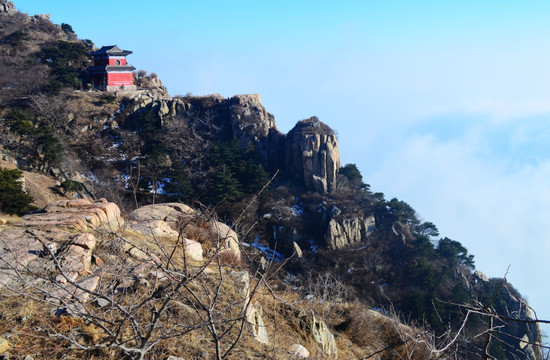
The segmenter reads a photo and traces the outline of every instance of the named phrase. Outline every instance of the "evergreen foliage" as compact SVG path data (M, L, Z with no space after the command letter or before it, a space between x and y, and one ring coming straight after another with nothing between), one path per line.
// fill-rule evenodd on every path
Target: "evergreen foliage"
M61 29L67 34L74 34L74 31L71 25L64 23L61 24Z
M29 113L25 111L18 108L13 108L7 113L6 118L6 123L10 129L12 131L20 136L25 135L30 135L36 132L33 123L33 116Z
M165 182L164 189L166 193L176 197L176 200L185 202L191 205L196 197L196 193L188 173L188 168L181 162L177 162L169 169L168 174L169 181Z
M15 48L19 47L20 46L25 42L29 40L29 36L28 35L25 31L21 30L17 30L3 38L2 41L4 44L9 45Z
M37 208L31 205L33 200L31 196L24 192L20 180L23 175L21 171L17 169L0 169L0 208L4 213L22 215Z
M356 186L363 190L370 191L370 185L363 182L363 177L356 165L356 164L351 163L344 166L344 167L340 168L339 173L345 176L350 182L354 186Z
M459 264L467 267L474 270L474 255L468 254L468 250L459 242L445 237L439 241L436 251L439 256L444 259L448 261L453 265Z
M44 166L54 166L58 165L63 155L64 151L62 144L49 128L42 128L39 134L36 139L40 156L42 158L41 165Z
M79 192L84 190L84 187L82 183L75 181L71 180L67 180L63 182L62 182L60 186L63 189L64 193L69 192Z
M218 204L223 207L230 205L246 194L252 194L260 190L269 180L267 172L263 168L253 144L249 143L245 149L240 148L237 138L232 140L213 145L211 151L209 161L216 169L207 199L213 204Z
M78 87L83 81L85 65L83 63L88 59L88 52L85 46L80 43L64 41L59 41L51 45L43 47L39 55L40 60L44 63L48 65L53 78L48 87L49 93L56 94L61 87L66 86Z

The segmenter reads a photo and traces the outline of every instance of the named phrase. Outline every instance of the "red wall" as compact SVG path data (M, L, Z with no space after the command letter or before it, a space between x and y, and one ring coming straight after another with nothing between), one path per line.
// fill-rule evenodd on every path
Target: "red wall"
M108 86L117 86L128 85L132 85L134 84L133 79L133 74L130 72L126 73L109 73L107 74L107 78Z
M127 65L127 63L126 58L109 58L108 61L108 65L116 65L115 62L116 60L120 60L120 62L119 66L126 65Z

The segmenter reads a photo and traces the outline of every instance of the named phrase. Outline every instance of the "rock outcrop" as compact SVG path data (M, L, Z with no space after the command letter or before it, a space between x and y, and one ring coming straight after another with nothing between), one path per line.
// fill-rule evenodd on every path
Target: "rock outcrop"
M139 92L133 95L133 100L129 106L129 110L134 114L131 116L138 116L144 114L153 114L157 116L161 127L164 123L165 119L183 114L190 109L190 104L189 104L178 98L172 98L161 95L156 95L148 92L142 93Z
M285 149L286 171L297 179L302 181L307 190L318 192L322 194L332 192L336 187L337 175L340 168L340 156L338 148L336 136L333 130L326 125L319 121L317 117L313 117L308 119L300 121L287 135L285 145Z
M54 281L41 287L51 286L51 293L64 298L74 297L82 301L87 301L90 291L94 291L98 286L100 277L92 271L92 253L96 244L96 238L90 234L74 234L73 232L61 229L52 229L40 230L32 228L30 229L8 229L0 232L0 256L2 260L0 264L0 288L5 287L16 289L23 284L28 285L41 282L41 277L53 271L57 274ZM55 270L53 259L55 255L59 269ZM27 278L29 273L37 276ZM78 287L89 290L84 291Z
M134 94L129 109L133 117L145 114L153 114L157 116L160 126L164 127L170 119L177 118L181 121L193 121L197 119L204 121L207 117L209 122L213 122L218 130L225 134L230 134L239 141L241 147L245 148L250 142L255 146L262 161L269 168L277 168L283 162L284 152L284 135L278 131L273 115L267 112L261 103L259 95L255 94L249 95L238 95L227 99L217 94L198 97L182 97L172 98L147 92Z
M306 314L302 312L298 316L300 322L300 326L318 345L325 355L326 355L330 358L337 358L338 354L335 338L327 326L324 321L316 318L314 314Z
M62 227L80 231L90 231L100 228L117 229L124 223L120 215L120 210L116 204L111 203L104 199L95 202L87 199L78 199L74 200L60 200L49 204L40 212L25 216L24 221L16 225L26 227L44 228L47 227Z
M15 6L12 1L0 0L0 14L5 14L12 15L18 12L15 7Z
M355 246L364 242L376 231L375 216L370 216L365 218L362 217L338 219L334 218L330 220L328 226L325 238L326 246L332 250L337 250L353 246Z
M246 309L245 315L249 330L254 338L259 342L265 344L269 344L269 337L262 316L262 309L260 305L256 305L250 301L250 277L247 271L233 271L230 273L236 288L239 289L239 300Z
M130 215L131 219L139 222L154 221L162 221L169 225L169 227L177 232L179 224L183 219L192 217L195 212L191 207L181 203L161 203L163 204L158 204L143 206L133 211Z
M141 207L130 214L130 219L134 220L129 224L129 228L141 232L150 236L163 236L177 239L181 231L189 256L196 260L202 260L202 251L201 242L209 242L211 246L215 246L219 243L221 247L220 254L224 262L236 263L240 263L241 257L241 253L237 234L228 226L216 220L206 218L185 204L179 203L164 203L162 204L149 205Z
M495 289L498 289L496 300L492 306L492 312L487 311L487 315L496 313L508 319L504 320L500 320L498 316L494 318L494 327L498 327L501 333L509 337L507 351L514 358L519 358L529 360L537 360L541 359L540 347L535 344L542 344L542 335L540 327L538 323L533 321L537 318L532 312L531 308L516 289L504 279L498 278L489 278L480 271L476 270L470 277L470 282L471 290L478 294L495 294Z
M38 274L51 271L56 272L55 281L51 283L52 291L63 297L75 297L82 301L86 300L89 294L78 287L92 291L99 285L99 276L95 274L92 265L94 251L98 242L92 232L99 231L117 231L123 223L118 206L103 199L95 202L85 199L76 200L62 200L50 203L41 212L25 216L22 221L11 224L5 224L0 227L0 259L0 287L17 287L24 279L22 269L25 273ZM33 281L41 279L37 275ZM57 261L54 266L54 257Z
M250 95L238 95L233 97L229 100L232 104L230 108L232 135L238 139L242 147L246 147L250 141L253 145L254 144L264 164L271 168L275 168L280 161L282 156L281 151L284 137L278 130L275 121L274 116L266 111L262 105L258 94Z

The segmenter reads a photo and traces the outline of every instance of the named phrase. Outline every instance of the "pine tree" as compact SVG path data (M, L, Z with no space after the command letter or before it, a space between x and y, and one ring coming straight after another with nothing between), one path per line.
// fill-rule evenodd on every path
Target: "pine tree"
M241 189L241 185L227 165L223 164L219 166L218 170L214 176L213 183L210 193L207 197L213 205L219 205L223 207L230 205L240 198L243 194Z
M37 208L29 204L33 201L32 197L23 191L22 185L19 179L21 179L23 174L20 170L15 169L11 170L5 169L0 169L0 209L9 214L13 214L22 215Z

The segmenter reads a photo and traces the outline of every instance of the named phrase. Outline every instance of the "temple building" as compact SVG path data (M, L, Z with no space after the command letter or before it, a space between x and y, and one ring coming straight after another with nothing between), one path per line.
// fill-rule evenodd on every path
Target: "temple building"
M126 56L133 53L132 51L122 50L116 45L104 46L98 50L90 53L94 58L94 66L89 67L88 70L90 81L94 89L105 91L116 91L121 90L132 91L137 89L134 83L134 77L133 73L135 68L127 63Z

